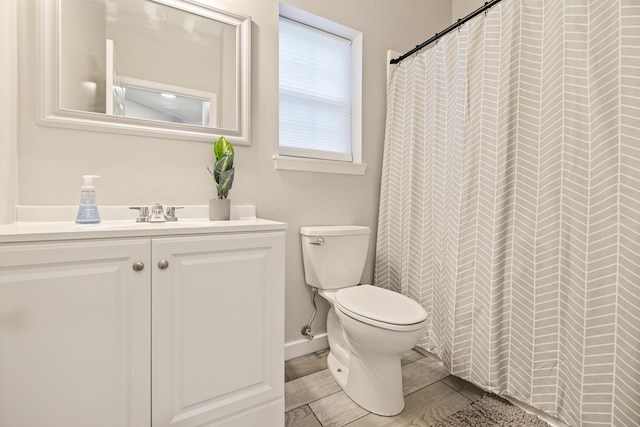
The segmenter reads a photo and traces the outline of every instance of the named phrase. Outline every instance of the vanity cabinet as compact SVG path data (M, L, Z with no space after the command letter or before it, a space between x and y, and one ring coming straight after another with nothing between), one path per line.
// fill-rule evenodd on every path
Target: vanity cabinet
M198 234L181 236L92 239L46 242L0 243L0 427L65 426L194 426L198 425L243 426L284 426L284 336L284 230L271 231Z
M104 427L149 425L150 385L150 317L151 269L146 267L150 264L151 240L118 240L0 245L0 427L64 426L95 426ZM131 267L137 262L143 263L146 268L137 272Z
M257 234L153 239L152 330L152 418L154 426L200 426L223 417L225 426L284 426L284 405L282 400L284 393L284 233ZM167 268L156 270L159 264Z

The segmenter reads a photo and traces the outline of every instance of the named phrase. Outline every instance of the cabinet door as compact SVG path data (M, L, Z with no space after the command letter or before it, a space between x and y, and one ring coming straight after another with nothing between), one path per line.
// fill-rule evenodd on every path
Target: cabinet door
M154 269L152 275L152 423L154 427L207 425L244 426L250 425L271 426L284 426L284 371L284 232L271 232L199 237L154 239L152 246ZM162 261L169 261L165 270L156 266Z
M150 270L147 266L141 271L133 271L134 262L150 263L150 239L136 240L0 245L0 427L65 426L90 426L103 427L126 426L136 427L150 425Z

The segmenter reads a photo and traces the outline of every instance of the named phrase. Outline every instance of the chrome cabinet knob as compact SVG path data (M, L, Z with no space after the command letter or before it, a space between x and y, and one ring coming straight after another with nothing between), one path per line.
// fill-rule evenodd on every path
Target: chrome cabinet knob
M144 263L139 261L137 262L135 262L132 267L134 271L142 271L144 268Z
M169 264L169 262L168 261L163 259L158 262L158 267L163 270L168 268Z

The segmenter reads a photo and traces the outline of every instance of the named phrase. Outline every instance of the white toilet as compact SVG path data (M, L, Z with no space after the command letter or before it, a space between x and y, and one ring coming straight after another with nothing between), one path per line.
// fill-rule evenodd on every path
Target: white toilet
M369 285L357 286L361 278L366 258L370 231L368 227L354 226L301 227L305 277L307 284L318 289L318 293L332 305L327 318L327 332L330 349L328 367L333 377L351 399L365 409L378 415L391 416L400 413L404 407L401 367L401 355L415 346L423 334L427 323L427 313L417 302L399 293Z

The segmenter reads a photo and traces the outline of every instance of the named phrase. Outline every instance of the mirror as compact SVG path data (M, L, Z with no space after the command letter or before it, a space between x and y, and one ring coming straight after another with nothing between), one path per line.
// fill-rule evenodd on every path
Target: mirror
M222 135L236 144L249 146L250 18L190 0L40 0L41 103L41 123L47 125L195 140L211 141Z

